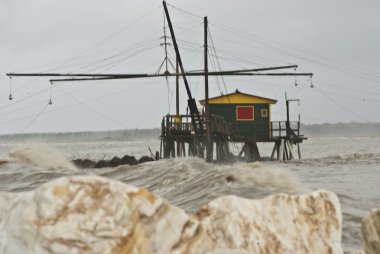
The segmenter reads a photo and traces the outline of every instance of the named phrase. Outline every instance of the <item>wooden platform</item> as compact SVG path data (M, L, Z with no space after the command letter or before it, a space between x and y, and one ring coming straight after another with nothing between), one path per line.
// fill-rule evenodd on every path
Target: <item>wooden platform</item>
M223 162L240 159L248 161L256 161L261 159L260 153L257 144L261 142L270 142L275 144L270 159L275 160L284 161L296 159L295 153L300 160L301 158L300 142L301 143L308 138L300 134L300 122L275 121L271 122L270 129L270 135L266 138L254 139L248 139L236 132L231 124L227 123L223 118L214 115L210 117L211 144L208 149L212 149L212 161ZM195 134L190 115L167 115L162 119L161 128L161 139L160 158L170 158L188 156L197 156L205 159L207 143L206 134L200 135ZM232 154L229 148L229 143L244 143L243 147L238 155ZM203 133L206 133L205 125ZM202 116L202 122L204 122L204 117ZM298 147L296 152L294 147Z

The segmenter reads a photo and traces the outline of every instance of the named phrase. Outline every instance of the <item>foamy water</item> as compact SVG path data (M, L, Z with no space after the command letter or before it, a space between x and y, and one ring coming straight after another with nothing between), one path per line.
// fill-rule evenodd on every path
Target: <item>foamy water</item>
M43 145L35 143L22 144L23 142L3 144L0 147L0 189L7 191L25 191L35 188L44 182L58 177L79 174L95 174L114 179L150 190L189 212L196 210L204 203L219 196L231 194L249 198L260 198L273 194L282 192L289 193L305 193L317 189L325 189L333 191L338 194L342 205L344 221L343 230L343 241L345 250L349 251L360 248L360 225L361 219L371 207L380 207L380 138L346 138L312 139L305 142L302 147L304 160L285 163L267 161L251 163L237 163L230 165L209 164L198 158L180 158L163 160L132 166L123 166L116 168L94 169L76 169L68 160L78 157L96 159L132 154L138 157L149 154L148 146L154 151L159 150L159 141L154 138L150 139L118 142L112 141L87 140L80 142L52 142ZM269 155L272 147L264 144L260 149L262 155Z

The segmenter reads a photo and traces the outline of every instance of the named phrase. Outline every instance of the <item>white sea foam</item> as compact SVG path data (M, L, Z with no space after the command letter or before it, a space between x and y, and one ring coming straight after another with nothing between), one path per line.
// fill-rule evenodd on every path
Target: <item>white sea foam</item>
M43 168L49 170L76 170L76 167L72 163L68 161L63 153L54 147L50 145L44 144L27 144L14 149L7 154L5 154L0 156L0 164L9 163L16 163L30 165Z
M273 189L298 193L305 193L311 190L299 182L296 176L291 172L285 169L280 168L270 163L265 164L258 162L252 163L241 163L233 165L229 173L233 178L242 183L251 183L256 186L258 185L263 188L269 188Z

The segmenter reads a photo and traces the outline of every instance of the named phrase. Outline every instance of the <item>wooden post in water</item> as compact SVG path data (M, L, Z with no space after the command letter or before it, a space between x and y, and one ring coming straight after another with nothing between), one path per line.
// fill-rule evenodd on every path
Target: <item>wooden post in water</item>
M270 160L273 160L274 158L274 157L276 150L277 146L277 142L276 141L271 154Z
M299 142L297 142L298 156L299 160L303 159L302 158L301 153L300 146Z
M289 152L290 160L293 160L295 158L293 154L293 150L291 142L287 141L289 149Z
M281 148L280 161L284 161L286 159L285 154L285 147L284 149L285 144L284 139L281 139Z

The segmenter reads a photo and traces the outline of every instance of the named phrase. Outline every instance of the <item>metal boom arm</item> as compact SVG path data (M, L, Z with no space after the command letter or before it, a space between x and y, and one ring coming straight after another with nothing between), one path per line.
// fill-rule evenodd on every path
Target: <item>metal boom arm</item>
M173 27L171 21L167 6L165 1L163 1L163 4L171 36L177 59L186 89L188 97L188 105L191 115L192 121L194 128L196 134L203 134L203 125L202 120L200 117L198 109L196 105L195 99L193 98L190 90L185 72L181 58L176 39Z

